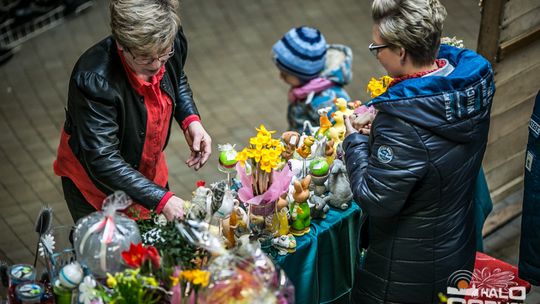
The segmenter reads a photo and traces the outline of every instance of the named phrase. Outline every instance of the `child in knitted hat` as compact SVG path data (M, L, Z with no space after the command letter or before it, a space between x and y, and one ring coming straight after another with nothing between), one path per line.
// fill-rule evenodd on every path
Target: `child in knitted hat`
M334 44L328 46L320 30L310 27L302 26L288 31L272 48L274 61L280 71L280 77L291 86L288 96L289 102L287 114L289 129L302 133L304 121L308 121L314 126L319 126L319 115L316 111L322 108L331 107L330 114L337 110L333 100L340 97L350 99L343 86L350 82L352 75L352 51L348 46Z

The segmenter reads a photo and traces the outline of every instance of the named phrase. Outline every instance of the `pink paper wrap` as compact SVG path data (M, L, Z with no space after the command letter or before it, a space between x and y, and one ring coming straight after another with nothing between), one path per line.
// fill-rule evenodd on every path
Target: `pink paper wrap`
M242 185L238 192L238 195L241 201L245 203L257 205L270 202L275 201L284 193L289 190L289 185L292 179L293 173L287 164L281 171L273 171L272 176L272 183L266 192L258 196L254 196L252 188L253 176L246 174L245 169L240 163L237 163L236 168L239 177Z

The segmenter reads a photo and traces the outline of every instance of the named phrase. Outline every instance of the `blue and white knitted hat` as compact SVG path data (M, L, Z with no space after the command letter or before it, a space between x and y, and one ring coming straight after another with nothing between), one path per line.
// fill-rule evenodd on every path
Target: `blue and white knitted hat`
M326 57L327 45L324 37L320 31L314 28L304 26L295 28L290 30L277 42L273 45L272 50L274 54L274 60L277 66L282 70L298 77L303 80L309 80L314 78L324 69Z

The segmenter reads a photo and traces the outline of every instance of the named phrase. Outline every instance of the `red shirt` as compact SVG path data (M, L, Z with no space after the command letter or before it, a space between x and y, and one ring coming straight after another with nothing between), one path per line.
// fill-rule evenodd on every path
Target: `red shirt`
M165 66L147 82L137 77L131 68L125 63L123 54L119 52L121 60L131 85L138 94L143 96L147 112L146 132L144 145L138 171L158 185L165 187L168 180L168 169L163 150L169 130L169 125L172 114L172 100L168 95L161 91L160 82L165 72ZM68 144L69 136L62 130L57 158L53 164L55 175L69 177L75 184L87 201L98 210L101 210L102 203L106 195L95 186L80 163L72 152ZM148 217L149 211L141 205L136 204L129 208L136 210L140 217ZM169 190L156 207L156 212L160 213L165 204L173 194ZM186 129L192 121L199 121L198 115L189 115L181 124L182 128Z

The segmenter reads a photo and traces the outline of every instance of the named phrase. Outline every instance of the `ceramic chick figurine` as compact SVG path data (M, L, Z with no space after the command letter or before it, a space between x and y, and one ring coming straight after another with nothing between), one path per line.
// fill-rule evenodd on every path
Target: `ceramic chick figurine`
M311 147L314 144L315 140L313 136L307 136L304 140L302 146L297 149L296 151L301 157L305 159L308 158L311 153Z
M294 183L294 194L293 192L294 204L291 210L291 218L292 222L291 229L291 233L296 236L300 236L305 234L309 232L310 230L309 226L311 221L310 208L308 204L308 200L310 196L309 185L311 181L311 176L307 175L302 181L296 180Z
M347 101L343 98L336 98L334 101L335 106L336 104L337 110L336 112L340 112L347 116L351 115L354 111L350 109L348 109L347 105L348 105Z
M346 128L344 122L344 116L343 112L334 112L333 115L334 121L335 119L335 123L329 130L329 137L334 140L334 144L336 145L344 140L344 136L346 131Z

